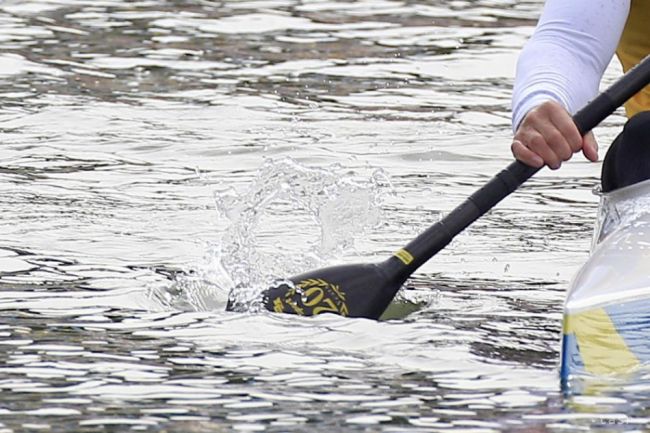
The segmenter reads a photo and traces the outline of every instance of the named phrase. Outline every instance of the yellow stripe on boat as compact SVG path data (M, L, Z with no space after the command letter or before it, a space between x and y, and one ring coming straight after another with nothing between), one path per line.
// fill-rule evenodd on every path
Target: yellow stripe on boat
M566 315L563 324L565 336L574 334L586 372L597 375L627 373L640 365L640 361L630 349L605 310L601 307L589 310Z

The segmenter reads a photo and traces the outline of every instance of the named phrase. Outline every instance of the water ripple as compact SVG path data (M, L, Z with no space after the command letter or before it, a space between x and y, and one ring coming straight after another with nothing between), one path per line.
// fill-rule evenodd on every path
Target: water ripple
M333 262L380 260L437 220L510 161L510 93L517 52L531 32L542 6L542 1L487 0L442 2L257 0L234 2L73 0L11 1L0 3L0 273L0 432L21 431L366 431L399 432L593 431L642 431L648 423L647 371L630 378L576 378L563 394L556 373L564 287L587 254L597 200L590 193L599 169L576 161L553 173L544 171L456 239L406 284L383 322L325 316L312 319L223 311L230 289L262 288L268 279ZM603 144L613 139L623 119L613 115L598 132Z

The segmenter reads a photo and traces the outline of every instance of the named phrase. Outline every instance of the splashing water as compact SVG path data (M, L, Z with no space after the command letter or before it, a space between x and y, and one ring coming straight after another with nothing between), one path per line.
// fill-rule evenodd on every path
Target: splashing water
M392 188L384 170L376 169L367 176L347 170L336 164L321 168L305 167L289 157L276 160L267 160L259 169L254 179L244 192L232 188L215 192L214 197L219 218L227 220L228 225L218 245L210 245L201 263L189 273L178 278L174 286L166 289L164 294L156 293L156 298L168 307L196 310L211 310L223 308L229 295L237 310L257 311L260 307L260 293L274 282L286 277L325 265L332 260L356 252L353 243L381 221L381 200ZM287 214L291 223L287 226Z

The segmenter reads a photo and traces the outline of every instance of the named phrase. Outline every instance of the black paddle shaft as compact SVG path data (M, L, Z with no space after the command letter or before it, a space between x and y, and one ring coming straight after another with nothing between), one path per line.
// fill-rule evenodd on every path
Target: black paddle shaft
M539 170L517 161L512 163L447 215L385 261L377 264L352 264L319 269L296 276L265 291L263 295L263 305L271 311L309 316L327 312L356 317L379 318L407 278L424 263L441 250L459 233L516 189ZM582 136L589 131L650 82L650 55L572 117ZM231 298L226 309L233 310L237 308L235 300Z
M541 169L531 167L517 160L495 176L467 199L448 214L444 219L433 225L411 242L403 249L412 260L407 264L399 258L400 252L390 259L394 263L391 267L393 271L408 276L424 263L441 250L458 234L515 190ZM575 114L572 119L583 136L596 126L620 106L650 83L650 56L648 56Z

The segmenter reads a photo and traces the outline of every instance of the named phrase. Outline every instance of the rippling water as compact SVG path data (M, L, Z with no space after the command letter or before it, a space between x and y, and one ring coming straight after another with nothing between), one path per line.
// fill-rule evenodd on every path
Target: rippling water
M437 2L260 0L221 3L211 1L7 0L0 2L0 282L0 431L274 431L461 432L642 431L648 421L648 376L628 381L582 381L562 390L557 375L562 300L568 281L586 257L597 203L589 191L599 178L597 166L576 160L556 172L543 171L424 266L399 296L399 304L419 311L385 322L322 316L309 319L258 313L224 313L224 305L232 287L247 303L268 280L321 265L383 258L443 215L510 161L509 98L517 53L531 31L543 2L499 0ZM604 148L623 118L613 116L597 131Z

